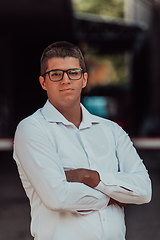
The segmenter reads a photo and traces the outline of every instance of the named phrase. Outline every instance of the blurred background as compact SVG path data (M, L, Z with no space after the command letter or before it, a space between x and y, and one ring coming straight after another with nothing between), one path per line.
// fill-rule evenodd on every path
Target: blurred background
M149 171L153 185L153 198L151 203L143 206L134 206L130 205L126 207L127 240L138 240L142 239L149 240L154 237L154 240L160 240L159 193L160 181L159 177L160 161L160 0L154 0L28 0L0 0L0 84L0 159L1 163L0 178L0 240L28 240L32 239L29 232L29 223L30 219L29 204L20 182L15 164L12 158L13 138L16 127L19 121L31 114L39 108L43 106L46 100L46 93L41 89L38 78L40 73L40 58L43 51L48 45L56 41L69 41L79 46L84 54L89 76L88 85L82 93L82 102L90 112L102 117L115 121L127 131Z

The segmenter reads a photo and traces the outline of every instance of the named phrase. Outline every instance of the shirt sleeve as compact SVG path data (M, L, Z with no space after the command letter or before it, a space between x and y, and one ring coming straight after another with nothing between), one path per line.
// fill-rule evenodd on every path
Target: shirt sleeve
M107 206L110 198L106 195L95 189L89 187L84 184L80 183L68 183L66 179L65 173L57 152L56 145L53 144L48 137L46 130L39 121L27 119L22 121L18 126L16 132L14 142L14 158L18 165L20 165L24 172L26 176L28 181L34 190L37 194L37 196L46 207L52 210L57 211L68 211L72 212L83 211L91 211L98 210L102 209Z
M106 194L112 198L120 202L126 203L130 203L139 204L148 203L151 199L151 182L147 170L139 156L136 150L133 146L133 144L127 134L118 125L115 130L116 141L115 148L117 158L119 165L119 171L114 173L100 172L101 181L96 189Z

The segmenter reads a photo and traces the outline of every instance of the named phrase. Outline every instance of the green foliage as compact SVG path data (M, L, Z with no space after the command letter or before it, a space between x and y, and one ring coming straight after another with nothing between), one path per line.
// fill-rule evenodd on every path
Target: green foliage
M104 66L107 70L106 81L104 81L104 84L119 85L127 85L128 73L127 58L125 54L120 54L104 55L100 55L92 53L87 53L89 54L84 54L85 59L86 63L89 67L88 71L89 70L92 70L98 66ZM105 74L104 77L105 79Z
M110 73L105 76L111 80L109 82L107 78L108 85L109 84L125 85L127 83L128 75L128 68L126 62L126 58L125 54L119 54L105 55L101 54L101 55L96 54L96 49L91 49L93 48L88 47L88 49L83 49L82 45L81 48L83 50L85 57L86 62L87 60L87 65L90 65L90 69L96 68L97 65L106 66L107 70L108 68ZM124 0L72 0L75 12L80 12L93 14L114 18L124 18ZM91 78L88 85L93 84L91 83L92 79Z
M124 0L72 0L75 11L80 12L95 14L107 16L109 17L124 18Z

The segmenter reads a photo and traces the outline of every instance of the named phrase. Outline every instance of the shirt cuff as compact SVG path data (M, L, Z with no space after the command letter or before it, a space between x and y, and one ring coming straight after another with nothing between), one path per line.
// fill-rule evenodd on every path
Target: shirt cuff
M99 191L96 192L99 194L98 204L96 208L98 209L88 210L84 210L86 211L82 210L84 211L78 210L77 212L83 215L92 213L94 211L98 211L102 210L107 207L110 200L110 197L107 195L103 193L97 189L96 188L94 189Z
M95 188L95 189L104 193L106 193L107 192L109 194L111 194L112 190L111 192L109 191L110 192L107 191L107 187L101 180L100 182Z
M113 174L109 173L110 174L104 174L106 175L100 174L100 178L101 180L95 189L96 189L108 195L110 195L114 190L116 186L117 186L116 181Z

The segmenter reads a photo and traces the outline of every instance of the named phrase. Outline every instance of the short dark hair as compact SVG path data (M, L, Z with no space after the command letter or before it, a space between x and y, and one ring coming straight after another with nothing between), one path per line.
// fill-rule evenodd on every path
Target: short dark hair
M61 42L56 42L50 45L46 48L42 54L40 61L41 72L40 70L41 75L42 75L47 71L48 65L48 60L52 58L58 58L73 57L78 59L79 61L80 66L86 73L86 68L84 58L80 49L75 45L69 42L63 41L59 41Z

